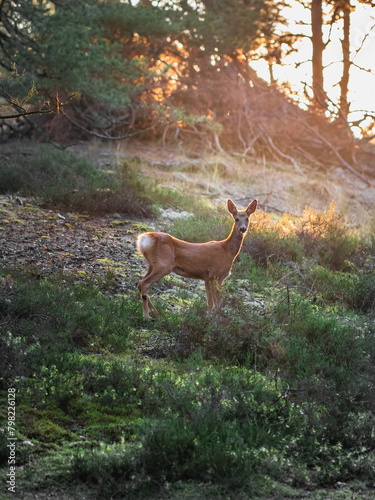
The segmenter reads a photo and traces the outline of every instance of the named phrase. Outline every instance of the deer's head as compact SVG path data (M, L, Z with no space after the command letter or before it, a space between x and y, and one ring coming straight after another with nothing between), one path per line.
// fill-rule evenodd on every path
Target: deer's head
M249 225L249 219L251 214L254 213L257 207L257 200L253 200L247 207L244 211L239 211L234 203L231 199L227 199L227 207L233 218L234 218L235 226L234 230L241 234L245 235L248 229Z

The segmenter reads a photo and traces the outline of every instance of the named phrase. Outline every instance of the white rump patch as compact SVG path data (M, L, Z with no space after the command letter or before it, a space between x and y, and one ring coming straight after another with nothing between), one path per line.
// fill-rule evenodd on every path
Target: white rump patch
M153 246L154 242L154 241L151 237L146 234L143 234L139 236L137 240L137 246L140 253L144 253L142 252Z

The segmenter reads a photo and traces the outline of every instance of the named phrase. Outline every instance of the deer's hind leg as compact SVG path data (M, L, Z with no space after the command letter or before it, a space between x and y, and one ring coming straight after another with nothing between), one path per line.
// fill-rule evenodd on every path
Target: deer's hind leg
M138 284L138 288L139 290L143 308L143 316L146 318L150 317L150 310L152 315L157 316L158 312L156 308L151 301L148 295L148 294L143 285L144 279L145 281L146 275L145 278L141 279Z
M146 318L150 317L150 310L153 315L157 315L158 311L149 298L148 291L151 286L162 278L167 275L172 271L172 266L168 266L158 267L156 270L151 264L144 278L139 281L138 287L142 301L143 309L143 316Z
M158 314L148 295L148 291L151 286L163 277L171 273L174 267L174 255L170 246L162 244L156 237L155 240L151 246L145 248L142 252L149 266L146 275L138 282L138 287L142 301L143 309L143 316L147 318L150 316L150 310L153 315Z

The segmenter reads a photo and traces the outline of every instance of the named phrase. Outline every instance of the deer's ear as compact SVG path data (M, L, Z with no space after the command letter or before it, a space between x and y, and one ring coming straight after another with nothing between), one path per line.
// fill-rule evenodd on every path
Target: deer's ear
M252 213L254 213L257 207L257 200L253 200L248 206L246 209L246 212L249 217Z
M238 212L237 208L233 201L230 199L228 199L227 202L227 207L228 211L233 215L231 216L235 216Z

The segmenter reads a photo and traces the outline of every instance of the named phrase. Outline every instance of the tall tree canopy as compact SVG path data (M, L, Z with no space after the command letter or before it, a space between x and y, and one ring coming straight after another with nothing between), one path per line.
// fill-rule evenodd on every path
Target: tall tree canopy
M268 154L293 160L296 151L306 157L320 151L324 143L336 157L347 147L347 136L337 128L330 128L324 113L316 113L316 106L306 113L297 108L287 97L260 79L250 65L253 60L262 57L268 62L272 81L274 64L280 63L284 54L292 51L296 36L289 33L280 12L283 4L272 0L94 0L18 1L0 0L0 65L6 91L11 95L13 83L22 80L27 98L29 89L37 87L39 98L46 100L75 94L74 102L64 114L76 133L111 138L126 137L135 133L152 130L166 141L178 136L219 149L224 147L247 153ZM321 0L312 0L314 53L313 64L315 102L324 110L326 106L323 76L322 54L325 46L322 40ZM343 66L340 106L344 120L348 112L347 92L348 64ZM336 17L348 22L348 2L334 2ZM348 57L347 36L343 41L344 63ZM5 80L12 72L19 78Z

